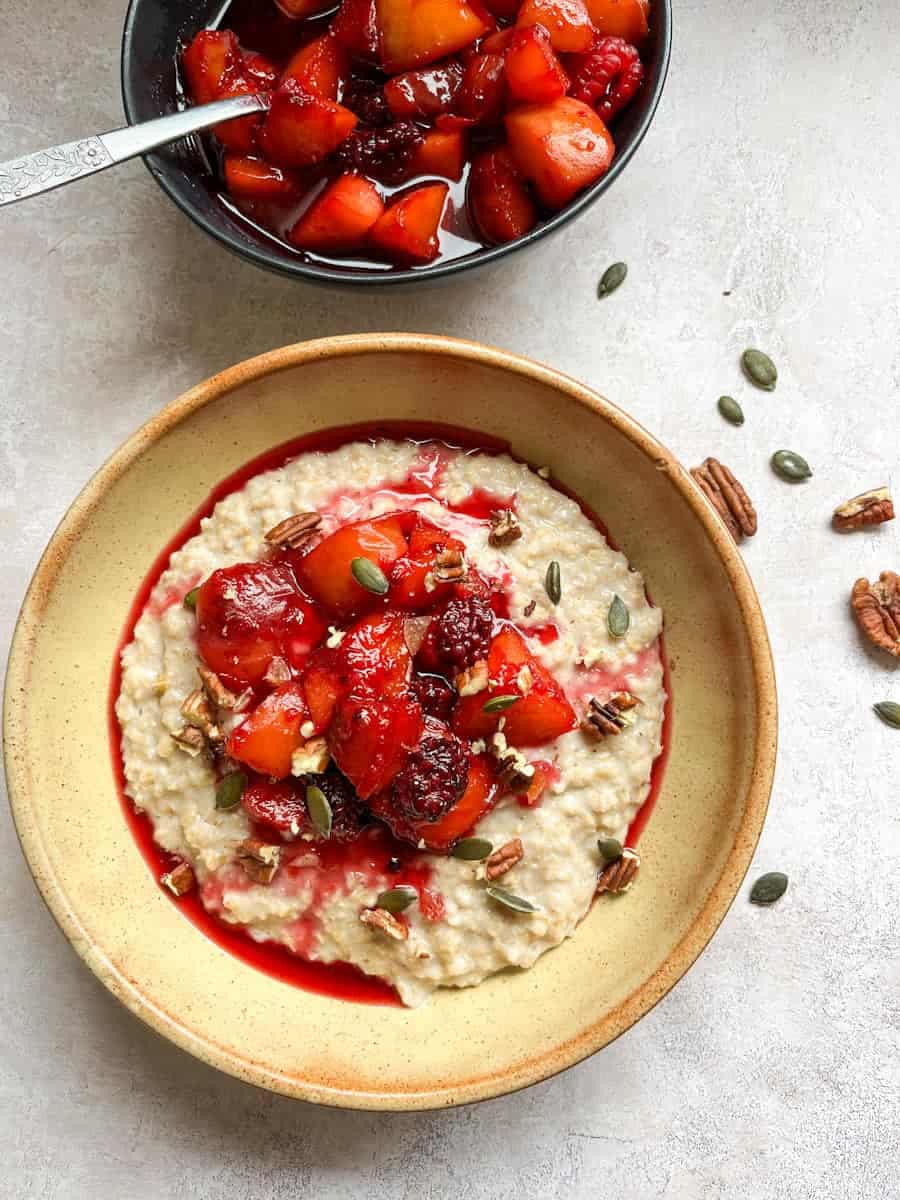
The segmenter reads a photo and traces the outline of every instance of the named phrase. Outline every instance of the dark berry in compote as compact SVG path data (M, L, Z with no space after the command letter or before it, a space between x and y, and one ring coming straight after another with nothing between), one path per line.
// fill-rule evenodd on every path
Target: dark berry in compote
M457 699L457 692L443 677L429 674L415 675L410 683L410 692L421 706L426 715L445 721L449 720Z
M440 659L460 671L468 669L476 662L487 657L494 623L494 613L489 603L480 596L469 595L452 599L434 622L434 648Z
M454 806L466 788L469 768L469 752L465 745L447 729L441 728L437 722L430 722L418 745L410 754L404 766L395 778L392 791L392 805L403 818L410 821L437 821Z
M301 777L302 790L311 785L319 787L328 800L332 814L332 826L330 836L333 841L348 841L354 839L368 821L368 814L353 786L347 778L334 767L330 767L325 773L305 775Z
M378 127L390 124L393 118L384 92L382 83L375 79L363 76L353 76L347 85L341 100L344 106L356 113L362 123L369 126Z
M378 129L358 128L337 148L336 157L345 169L369 176L389 184L400 184L410 176L413 157L417 148L424 140L424 131L412 121L397 121Z

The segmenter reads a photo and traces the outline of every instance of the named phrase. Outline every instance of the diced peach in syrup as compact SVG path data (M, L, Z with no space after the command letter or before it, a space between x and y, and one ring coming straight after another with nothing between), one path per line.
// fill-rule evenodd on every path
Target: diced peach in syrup
M350 68L349 56L344 46L331 35L325 34L302 46L290 59L282 75L282 80L291 78L301 85L303 89L313 95L336 101L341 86L348 79Z
M619 36L632 43L639 43L648 34L648 18L650 7L650 0L584 0L594 27L601 36Z
M436 116L440 113L450 111L463 80L463 68L459 62L452 60L444 64L401 73L388 80L384 87L384 94L392 114L401 119Z
M379 37L376 7L376 0L343 0L340 7L331 24L331 33L354 57L365 61L376 62L379 56Z
M614 152L613 141L604 123L588 105L566 96L547 104L521 105L506 113L505 123L509 145L515 164L524 177L533 183L541 201L552 210L561 209L583 189L601 177L609 168Z
M582 53L588 50L593 43L595 32L584 0L524 0L518 14L516 24L520 29L540 24L547 30L554 50L560 53Z
M330 0L275 0L278 8L287 16L293 19L304 19L315 15L332 7Z
M387 73L392 74L429 64L456 52L486 33L490 27L482 12L464 0L376 0L377 21L379 30L382 65Z
M190 95L196 104L208 103L221 98L229 75L234 73L240 63L240 47L236 35L230 31L203 30L198 32L184 52L182 60Z
M224 176L226 188L229 194L247 199L290 200L302 195L302 185L294 173L275 166L259 158L235 155L230 153L224 159Z
M395 697L388 700L345 701L340 705L329 733L329 748L338 767L353 784L361 798L365 800L387 788L403 765L412 749L418 745L423 727L422 711L418 704L405 697Z
M508 150L504 146L480 153L473 161L469 174L467 198L470 215L479 233L490 244L502 244L524 235L537 224L538 216L537 207L513 163Z
M465 134L462 130L454 131L445 131L435 130L428 133L416 149L411 164L414 175L435 175L458 181L462 176L466 156Z
M289 232L288 239L292 245L304 250L319 253L345 254L361 248L369 232L382 214L385 207L377 188L372 182L358 175L347 174L338 177L317 197Z
M353 112L331 100L311 95L294 80L289 79L281 83L273 96L271 106L259 134L260 147L266 158L279 166L294 168L308 166L322 161L340 145L355 127L358 119Z
M459 109L463 116L474 119L478 124L488 125L500 122L507 95L507 89L504 68L504 59L501 54L485 53L473 56L467 64L462 87L459 96Z
M369 237L370 247L393 262L401 264L427 263L433 260L439 252L439 229L449 189L445 183L417 187L390 205L371 230Z
M309 595L337 615L346 618L369 609L378 601L378 597L360 585L351 571L354 558L367 558L384 572L389 573L391 565L407 551L406 529L399 515L389 515L343 526L322 541L298 562L297 574Z
M552 47L549 34L541 24L517 29L506 53L505 62L506 81L511 95L516 100L533 103L549 102L562 97L568 88L568 80Z
M226 753L232 758L273 779L282 779L290 773L292 755L303 740L300 729L308 714L302 690L296 683L286 683L281 685L256 707L233 732L226 743Z

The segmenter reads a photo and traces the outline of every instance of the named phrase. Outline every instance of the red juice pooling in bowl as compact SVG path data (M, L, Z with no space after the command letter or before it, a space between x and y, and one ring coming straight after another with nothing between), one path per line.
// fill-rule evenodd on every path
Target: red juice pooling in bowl
M178 69L185 97L195 104L255 91L272 94L269 113L219 125L206 140L222 203L261 232L312 261L380 270L422 267L522 237L604 175L614 158L616 118L642 87L644 70L640 52L648 32L651 0L519 0L344 0L338 5L309 0L231 0L213 30L201 30L184 49Z
M195 924L231 953L277 977L312 990L378 1004L397 999L389 985L349 964L314 960L329 935L321 920L324 909L365 889L380 923L374 936L413 937L403 898L413 897L415 919L438 929L449 908L436 867L464 837L478 836L479 825L505 798L523 811L546 802L546 792L561 776L553 760L555 739L576 728L584 697L570 680L564 689L538 655L560 635L556 621L532 621L512 609L510 559L489 570L464 563L470 537L492 530L500 512L517 513L517 488L470 487L456 504L444 492L452 464L509 453L508 445L449 427L388 422L323 432L275 448L224 480L161 553L135 599L119 650L130 643L142 612L161 622L173 606L181 614L183 595L167 586L151 597L174 551L186 545L218 503L257 476L308 455L388 439L415 447L406 474L369 487L336 486L323 492L299 542L275 538L259 560L232 563L190 580L198 665L206 696L198 689L188 723L201 731L216 780L241 774L242 790L218 807L236 807L249 833L223 866L203 866L198 887L175 901ZM123 667L117 655L110 691L110 736L116 774L129 823L157 878L179 863L154 843L151 821L128 801L116 704L123 687ZM302 894L304 908L269 942L251 936L253 917L238 917L242 897L264 883L285 903ZM581 690L620 687L654 669L662 651L651 647L625 675L585 670ZM502 756L506 743L528 750L535 774L523 782ZM632 846L658 792L665 750L653 769L649 794L628 835ZM464 682L481 661L491 675L474 694ZM371 579L354 567L362 557L377 574ZM505 708L505 697L521 688L515 707ZM661 742L669 740L667 707Z

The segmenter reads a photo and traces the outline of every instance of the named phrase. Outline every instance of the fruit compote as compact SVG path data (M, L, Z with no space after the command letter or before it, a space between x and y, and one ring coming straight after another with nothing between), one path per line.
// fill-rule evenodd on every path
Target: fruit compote
M648 33L651 0L345 0L337 7L325 0L231 0L216 29L201 30L183 51L181 67L186 95L196 104L255 91L271 95L269 113L218 125L209 140L223 201L262 231L311 260L383 269L420 267L522 237L604 175L615 155L615 118L641 88L645 69L639 53Z

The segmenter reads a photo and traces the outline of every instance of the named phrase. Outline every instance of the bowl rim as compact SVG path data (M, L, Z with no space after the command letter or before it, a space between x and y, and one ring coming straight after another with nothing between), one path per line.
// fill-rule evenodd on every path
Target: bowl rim
M4 695L3 732L5 768L11 810L19 840L36 884L53 917L82 959L108 990L148 1026L204 1062L239 1079L294 1098L350 1109L405 1111L442 1108L505 1095L551 1077L585 1059L622 1034L653 1007L691 967L720 925L744 881L763 826L774 776L778 732L775 676L769 640L758 597L743 560L727 529L684 467L640 424L596 392L555 369L513 353L472 342L433 335L396 333L370 333L323 338L279 348L233 365L184 392L147 421L118 448L87 482L59 523L39 561L23 601L11 643ZM18 746L16 711L21 694L28 695L33 645L57 575L78 541L80 531L109 490L142 453L201 408L258 379L313 362L375 353L435 355L503 370L560 391L607 422L655 462L694 512L727 574L749 641L756 703L755 750L743 815L720 875L695 918L663 963L616 1007L567 1042L505 1074L406 1093L377 1093L340 1089L269 1071L193 1033L189 1026L158 1010L91 940L57 878L37 827L29 818L29 782L24 731Z
M583 212L611 186L624 170L645 137L657 111L669 70L672 40L672 0L653 0L659 9L660 37L659 66L646 109L625 147L616 153L612 164L604 176L564 208L521 237L501 245L484 248L466 256L416 268L380 272L357 268L341 268L310 262L285 262L267 250L264 243L249 245L225 228L220 228L195 206L178 194L156 152L142 155L143 162L156 182L177 207L209 235L245 261L280 275L320 283L372 286L392 286L449 277L496 261L535 243L563 227ZM123 106L129 126L136 122L136 100L129 68L137 9L145 0L129 0L121 42L120 77Z

